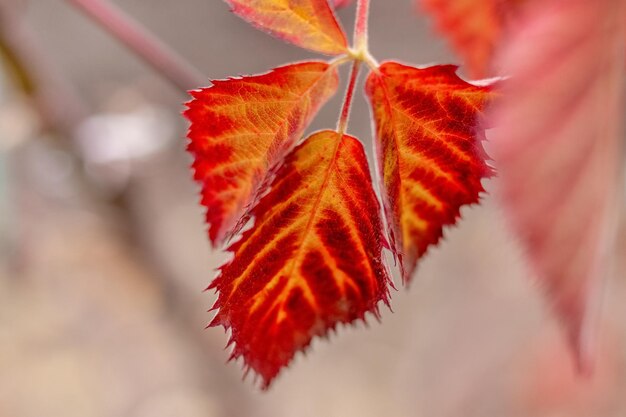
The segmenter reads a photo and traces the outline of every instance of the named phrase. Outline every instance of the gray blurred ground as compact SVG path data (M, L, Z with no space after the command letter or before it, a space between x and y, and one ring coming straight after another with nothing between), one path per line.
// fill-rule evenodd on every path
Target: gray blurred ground
M445 241L425 258L411 287L392 293L393 313L384 309L382 322L342 329L329 340L317 340L307 357L300 356L267 393L259 392L251 379L241 382L240 364L226 364L226 335L219 329L203 330L215 294L202 292L226 256L209 248L185 149L185 123L179 115L186 98L90 22L59 0L32 0L25 4L24 18L59 75L70 83L84 103L87 119L80 127L82 142L69 149L29 128L34 119L27 106L0 80L0 224L0 417L422 417L626 417L626 261L620 256L605 300L598 368L592 380L579 379L572 371L571 359L557 327L526 270L492 197L486 197L482 206L465 209L459 227L447 231ZM116 2L213 79L262 72L289 61L309 59L313 56L259 33L228 13L226 5L217 0L128 0ZM373 2L371 33L372 51L379 60L394 58L417 64L453 61L442 41L431 34L428 20L415 15L409 1ZM369 114L363 99L357 98L349 131L370 144ZM334 126L341 99L341 93L319 115L311 130ZM102 153L127 141L137 145L106 157ZM626 228L622 222L618 253L626 254ZM161 145L152 149L144 136L147 130ZM352 8L339 13L349 29Z

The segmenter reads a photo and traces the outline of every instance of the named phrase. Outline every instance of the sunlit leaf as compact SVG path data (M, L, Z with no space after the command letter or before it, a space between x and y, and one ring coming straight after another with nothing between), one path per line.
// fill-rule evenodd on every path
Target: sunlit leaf
M484 162L485 156L479 142L485 133L477 129L477 120L490 96L489 88L467 84L455 74L456 67L448 65L419 69L392 62L382 64L378 72L372 72L367 81L366 89L372 106L376 127L378 161L383 180L386 211L392 236L392 248L400 259L404 279L409 280L419 259L430 245L437 243L442 235L443 226L456 223L461 205L476 203L483 188L480 180L492 173Z
M504 86L504 96L495 104L491 123L498 127L491 140L492 152L498 168L502 199L514 230L527 251L530 261L546 290L550 301L566 327L583 368L589 368L592 356L593 329L603 280L611 262L616 221L619 169L624 153L620 126L623 120L624 64L624 2L620 0L551 0L537 3L527 14L524 25L517 27L511 41L503 50L498 62L503 71L511 76Z
M380 258L383 242L379 205L373 191L367 162L362 146L357 139L330 131L322 131L313 135L291 153L277 173L270 191L253 210L254 224L230 250L235 253L233 260L221 269L221 273L210 286L220 292L214 308L219 310L211 325L221 325L232 330L233 358L243 357L245 364L261 376L266 388L282 367L289 363L296 352L307 347L314 336L325 334L339 323L348 323L364 318L366 311L378 315L377 304L381 300L386 302L388 294L388 276Z
M299 139L313 116L336 90L338 82L337 70L322 62L306 62L280 67L266 74L214 82L211 87L192 92L193 98L185 114L191 122L189 150L195 158L193 166L196 180L202 184L202 203L207 207L206 220L210 227L209 234L213 243L218 243L231 231L241 216L253 201L259 189L266 180L270 168L283 158L295 141Z
M286 41L307 49L330 55L337 55L347 52L347 42L345 34L335 17L327 0L226 0L233 12L240 16L258 28Z

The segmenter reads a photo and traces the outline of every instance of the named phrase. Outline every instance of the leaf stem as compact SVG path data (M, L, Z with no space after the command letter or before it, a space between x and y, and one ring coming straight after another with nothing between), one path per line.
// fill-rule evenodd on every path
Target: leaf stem
M342 111L338 123L337 130L340 134L344 134L346 131L349 119L352 101L353 101L354 92L360 69L362 61L358 60L354 60L352 65L350 78L348 86L346 92L343 105Z
M369 4L369 0L358 0L357 5L356 16L356 20L354 34L354 48L358 51L362 51L364 52L368 50L368 26Z
M128 47L174 85L185 93L189 90L207 84L205 77L195 68L183 58L164 44L138 22L127 15L120 9L106 0L65 0L98 23L107 31L114 36Z
M339 66L345 64L345 63L353 61L354 58L349 54L344 54L327 61L327 63L331 66Z

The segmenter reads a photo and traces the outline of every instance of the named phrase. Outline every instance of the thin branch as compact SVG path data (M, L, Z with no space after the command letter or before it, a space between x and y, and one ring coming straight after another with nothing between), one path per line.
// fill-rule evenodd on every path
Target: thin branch
M68 82L64 79L48 57L47 52L40 47L36 38L29 26L23 22L15 2L5 2L0 0L0 65L4 64L12 77L15 87L31 99L41 117L43 124L42 128L63 134L70 137L76 124L85 117L86 106Z
M107 31L114 36L150 65L158 72L185 93L190 90L207 84L207 79L193 66L174 51L163 43L138 22L126 14L120 9L106 0L65 0L82 11L89 17L98 23Z
M360 68L362 61L358 60L354 60L352 66L349 84L345 96L343 106L340 118L338 122L337 130L341 134L345 133L347 128L348 123L350 114L351 106L353 100L354 92Z

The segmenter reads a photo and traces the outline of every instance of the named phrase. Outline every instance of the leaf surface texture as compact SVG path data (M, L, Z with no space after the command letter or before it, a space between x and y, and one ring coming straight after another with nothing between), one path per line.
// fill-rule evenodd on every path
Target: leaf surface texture
M338 75L336 69L323 62L305 62L278 68L266 74L213 82L211 87L192 92L193 99L189 104L185 115L191 122L189 133L190 143L188 148L194 158L195 179L202 185L202 204L207 207L206 220L209 225L209 237L214 244L218 243L231 233L241 217L255 201L258 193L263 191L263 186L269 179L270 169L281 160L301 136L303 132L319 109L335 92L338 84Z
M405 282L411 277L418 260L427 250L429 246L437 243L442 235L443 226L455 223L461 206L478 202L479 194L483 190L481 179L490 175L491 171L485 162L485 156L480 143L485 133L478 128L478 120L491 94L489 88L471 85L456 76L456 66L444 65L420 69L393 62L381 64L378 72L371 72L366 84L366 91L370 101L375 122L378 163L382 177L385 208L392 238L392 248L399 259Z
M378 301L387 301L389 279L381 258L383 239L379 205L373 190L367 162L362 146L356 138L331 131L322 131L312 135L292 152L278 171L270 190L253 210L254 224L230 249L234 254L233 260L223 267L211 286L220 293L214 307L218 311L211 325L221 325L232 330L233 358L243 357L245 364L262 376L266 388L282 367L289 363L296 352L307 347L314 336L325 334L339 323L348 323L364 318L366 312L378 313Z
M226 0L232 11L256 27L286 41L307 49L329 55L337 55L347 52L347 42L345 34L335 17L332 9L327 0Z

